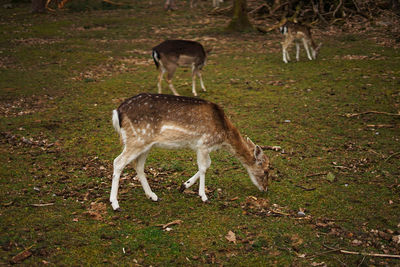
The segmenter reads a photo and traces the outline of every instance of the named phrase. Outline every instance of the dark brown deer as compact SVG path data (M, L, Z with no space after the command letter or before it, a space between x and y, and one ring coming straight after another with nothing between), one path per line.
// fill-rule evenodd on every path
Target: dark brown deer
M120 175L126 165L133 161L139 179L147 197L155 201L159 200L157 196L151 189L147 181L144 171L145 161L152 147L160 147L172 149L190 148L196 151L197 156L198 172L188 180L181 185L183 190L190 187L200 178L199 195L204 202L208 200L205 191L205 174L211 163L209 153L220 148L225 148L238 158L247 170L251 180L259 190L266 191L269 180L269 159L264 154L260 146L256 145L249 139L243 138L237 129L231 122L220 107L213 103L196 98L146 93L135 96L124 101L113 113L112 119L114 127L119 134L124 147L122 153L115 159L110 201L114 210L119 208L117 197Z
M316 45L312 37L310 29L308 26L296 23L291 22L287 22L282 26L280 27L280 31L284 36L284 40L282 43L282 48L283 60L286 64L291 59L287 50L294 41L296 45L296 60L299 61L300 41L302 41L308 57L310 61L311 60L316 59L318 55L320 48L322 44ZM309 52L311 47L311 53Z
M202 45L198 42L185 40L166 40L152 49L152 56L156 66L160 71L158 79L158 93L162 94L162 82L164 74L167 73L167 82L174 95L179 95L172 84L172 78L178 66L188 67L192 67L192 87L193 95L197 97L195 76L199 77L201 88L206 91L202 78L201 69L206 64L207 54Z

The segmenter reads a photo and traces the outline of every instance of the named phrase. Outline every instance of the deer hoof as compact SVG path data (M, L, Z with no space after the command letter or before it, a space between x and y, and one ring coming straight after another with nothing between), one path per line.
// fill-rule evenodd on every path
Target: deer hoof
M115 212L117 210L120 209L119 205L117 201L113 202L111 202L112 207Z
M154 193L150 194L147 196L149 198L153 201L157 202L159 200L158 196Z
M186 189L186 187L184 183L182 183L179 189L179 193L180 191L181 193L185 191L184 190Z
M202 201L205 203L209 202L207 196L203 195L204 196L201 196Z

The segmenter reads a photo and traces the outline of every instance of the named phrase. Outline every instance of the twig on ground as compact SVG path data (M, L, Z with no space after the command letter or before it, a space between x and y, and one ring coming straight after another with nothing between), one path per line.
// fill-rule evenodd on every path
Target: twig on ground
M281 150L283 149L279 146L262 146L260 147L264 150L282 151Z
M366 112L356 113L348 113L344 115L349 118L362 115L369 114L380 114L392 116L400 116L400 114L392 113L377 111L364 111Z
M51 206L55 204L56 203L45 203L41 204L32 204L30 205L36 207L40 207Z
M10 261L12 264L16 264L21 262L32 255L32 252L29 250L35 245L31 245L31 246L27 248L23 251L13 257L12 258Z
M102 1L113 5L124 6L129 6L129 4L115 2L110 0L102 0Z
M327 172L321 172L319 173L309 174L304 177L310 177L319 176L326 175L329 173Z
M392 157L396 155L400 154L400 152L395 152L397 153L394 153L387 157L384 161L385 162L386 162Z
M282 212L275 210L270 209L269 211L275 214L286 216L290 216L290 214Z
M393 128L397 125L389 124L381 124L373 125L375 124L371 124L367 125L367 127L376 128Z
M170 222L166 224L159 224L155 226L163 227L161 228L165 229L170 226L173 225L181 224L183 221L178 219L179 220L175 220Z
M345 166L337 165L332 167L340 169L346 169L350 170L351 168Z
M361 266L364 261L366 257L365 254L362 260L358 265L357 267Z
M313 258L317 256L323 255L329 253L335 252L341 250L339 249L332 249L330 250L321 252L308 256L304 257L307 258Z
M333 251L339 251L340 253L347 254L358 255L376 257L380 257L393 258L400 259L400 255L387 254L371 253L362 252L350 251L339 248L334 248L330 247L325 244L323 244L323 246Z
M295 185L295 186L300 188L306 191L312 191L316 189L315 187L313 188L307 188L300 185Z

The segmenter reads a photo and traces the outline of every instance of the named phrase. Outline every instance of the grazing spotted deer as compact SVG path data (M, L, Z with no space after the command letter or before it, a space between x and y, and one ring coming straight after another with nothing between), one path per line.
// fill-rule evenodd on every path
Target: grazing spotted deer
M162 94L162 88L161 84L165 71L167 74L167 82L174 95L179 95L172 84L172 78L178 66L188 67L192 67L192 89L194 96L197 96L196 88L196 76L198 76L200 80L200 84L203 91L206 91L202 78L201 69L206 63L207 53L199 42L184 40L166 40L152 49L152 56L156 66L160 71L158 79L158 93Z
M304 25L299 24L290 22L288 22L279 28L281 32L284 36L284 40L282 43L282 48L283 60L286 64L291 59L287 50L294 41L296 45L296 60L299 61L300 41L302 41L308 57L310 61L311 60L316 59L318 55L322 42L317 46L314 41L311 34L310 28ZM311 47L311 53L309 52Z
M190 148L196 151L197 156L198 172L180 186L182 190L190 187L200 178L198 194L204 202L208 200L205 191L205 174L211 163L209 153L222 147L226 149L236 156L247 170L251 180L260 191L266 191L269 180L269 159L264 154L260 146L256 145L249 139L243 138L237 129L231 122L218 105L207 101L195 98L169 95L142 93L126 100L113 112L112 121L114 127L119 134L124 146L122 153L115 159L110 201L114 210L119 209L117 197L120 175L126 165L132 161L142 186L147 197L154 201L158 200L157 194L153 193L147 181L144 170L145 161L152 147L159 147L173 149Z

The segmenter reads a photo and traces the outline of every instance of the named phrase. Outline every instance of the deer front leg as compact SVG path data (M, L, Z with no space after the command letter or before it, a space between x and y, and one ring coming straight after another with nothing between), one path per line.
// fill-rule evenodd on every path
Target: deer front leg
M200 176L200 172L198 171L197 173L188 180L181 185L180 191L182 192L186 189L190 187L197 181Z
M282 47L282 55L284 63L288 63L288 61L286 57L286 48L284 47Z
M296 42L296 60L299 61L300 46L300 44Z

